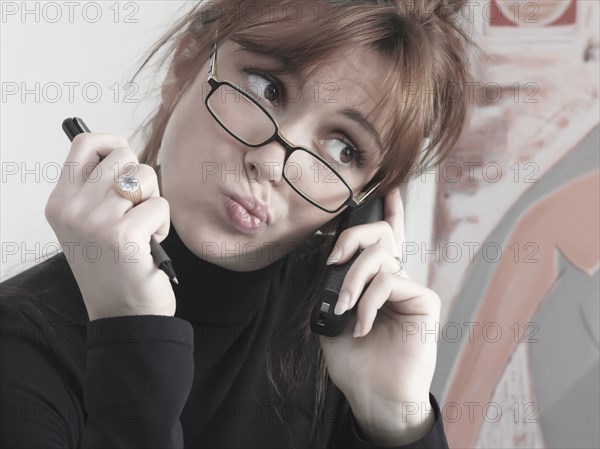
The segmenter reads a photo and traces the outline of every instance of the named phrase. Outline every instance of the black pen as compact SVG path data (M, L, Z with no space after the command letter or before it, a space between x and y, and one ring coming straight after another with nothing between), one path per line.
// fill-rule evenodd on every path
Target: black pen
M170 280L176 284L179 284L171 261L169 257L153 235L152 234L150 242L151 253L153 257L156 266L161 270L166 273ZM65 119L62 124L62 128L70 140L72 141L76 135L86 132L91 132L81 118L75 117Z

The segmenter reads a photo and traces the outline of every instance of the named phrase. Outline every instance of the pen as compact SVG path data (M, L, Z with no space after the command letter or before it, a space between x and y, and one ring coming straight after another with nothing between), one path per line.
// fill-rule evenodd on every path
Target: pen
M151 236L150 245L151 252L155 264L159 269L166 273L170 280L176 284L179 284L171 261L169 257L153 235ZM76 135L85 132L90 132L89 128L86 125L81 118L75 117L65 119L62 124L62 127L68 138L72 141Z

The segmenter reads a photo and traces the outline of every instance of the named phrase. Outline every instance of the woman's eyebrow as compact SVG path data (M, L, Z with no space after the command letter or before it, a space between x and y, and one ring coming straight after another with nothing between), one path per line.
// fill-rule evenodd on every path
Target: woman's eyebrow
M260 62L270 65L269 70L273 75L286 75L289 77L293 78L294 81L299 82L301 77L296 72L286 69L286 63L281 59L269 53L265 53L254 50L250 50L241 47L233 51L234 55L240 53L247 56L257 57L264 60Z
M377 149L380 153L382 148L382 143L380 135L373 125L367 120L361 112L354 108L347 107L338 112L343 115L349 119L354 121L370 134L375 140L377 145Z

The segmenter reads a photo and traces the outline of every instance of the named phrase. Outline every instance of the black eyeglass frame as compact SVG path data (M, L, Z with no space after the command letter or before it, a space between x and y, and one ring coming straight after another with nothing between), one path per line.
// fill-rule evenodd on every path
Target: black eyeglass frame
M215 32L215 39L209 64L207 82L211 85L211 90L207 95L205 99L205 105L208 111L221 126L226 131L237 140L250 147L259 147L274 141L278 143L284 148L286 152L283 163L284 167L287 161L293 152L300 150L308 152L310 155L316 158L331 170L344 184L348 190L349 194L347 200L334 210L330 210L318 204L295 187L287 178L284 170L282 174L287 183L300 195L309 202L320 209L328 213L336 213L345 206L352 208L356 208L364 203L367 198L369 198L382 181L378 182L359 197L354 195L353 189L333 167L333 166L320 156L307 148L293 145L281 136L277 123L268 111L251 96L241 90L230 82L217 79L216 73L217 36ZM275 128L274 134L263 142L256 144L251 144L243 140L236 135L223 123L219 119L213 112L208 104L209 99L222 84L229 86L249 100L262 110L273 124Z

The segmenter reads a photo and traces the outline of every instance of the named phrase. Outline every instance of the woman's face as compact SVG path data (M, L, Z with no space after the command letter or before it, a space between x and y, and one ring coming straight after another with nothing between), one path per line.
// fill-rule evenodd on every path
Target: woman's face
M257 270L275 261L298 246L324 224L336 216L321 210L300 196L283 178L285 149L275 141L259 147L246 146L225 131L207 110L204 101L211 88L207 82L208 60L193 83L177 105L166 127L160 150L160 170L161 194L169 201L171 219L182 240L194 254L212 263L237 271ZM364 118L385 93L378 81L384 64L377 54L352 49L323 68L307 81L301 93L298 82L290 75L271 76L267 68L277 66L277 61L245 51L233 41L226 41L217 50L217 79L228 81L257 96L278 123L280 133L289 143L311 149L339 167L345 179L351 179L362 188L375 174L381 154L376 137L356 120L341 112L345 109L354 107ZM255 227L258 221L231 199L236 195L255 198L268 208L268 221ZM369 122L381 134L381 124L369 117ZM358 163L355 152L361 150L364 161ZM247 124L254 123L257 117L251 114ZM216 106L222 107L222 100L215 96ZM172 66L167 79L175 78ZM304 173L311 175L310 168L305 166ZM326 197L329 189L319 190ZM168 99L163 88L163 102ZM226 95L234 95L229 87Z

